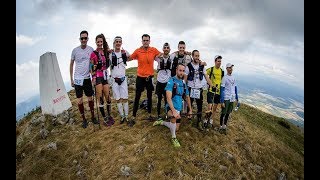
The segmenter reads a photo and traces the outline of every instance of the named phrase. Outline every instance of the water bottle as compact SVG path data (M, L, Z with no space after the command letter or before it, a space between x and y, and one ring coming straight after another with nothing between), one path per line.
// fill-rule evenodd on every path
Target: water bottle
M237 105L234 110L237 111L240 106L240 103L238 101Z

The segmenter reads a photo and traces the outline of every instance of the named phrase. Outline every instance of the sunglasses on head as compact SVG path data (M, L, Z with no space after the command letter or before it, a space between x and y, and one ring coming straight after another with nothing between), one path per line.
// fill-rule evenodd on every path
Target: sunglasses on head
M87 37L81 37L80 40L87 40L89 38Z

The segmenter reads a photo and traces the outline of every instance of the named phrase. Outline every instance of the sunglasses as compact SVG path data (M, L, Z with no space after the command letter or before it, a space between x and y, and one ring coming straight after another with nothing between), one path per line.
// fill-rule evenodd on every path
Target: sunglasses
M122 43L122 41L115 41L115 43Z
M89 38L87 37L81 37L80 40L87 40Z

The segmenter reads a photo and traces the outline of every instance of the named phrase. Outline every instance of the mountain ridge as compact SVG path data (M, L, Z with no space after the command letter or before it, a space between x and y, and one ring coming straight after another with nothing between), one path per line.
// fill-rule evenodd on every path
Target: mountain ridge
M116 106L112 106L112 115L117 122L111 127L107 127L101 124L101 129L95 128L91 122L86 130L81 127L81 118L78 112L74 89L68 93L73 107L60 117L42 116L40 107L33 111L17 123L16 132L17 145L16 150L16 179L23 179L155 179L271 179L304 179L304 134L302 130L284 119L272 115L242 103L238 111L231 113L227 136L211 128L209 132L201 132L186 119L182 119L181 129L177 132L177 137L180 141L181 149L176 149L171 146L169 129L163 126L153 127L151 122L142 119L148 115L145 110L139 109L137 115L137 124L133 127L129 127L125 124L119 124ZM129 90L130 115L132 112L132 100L134 96L133 89ZM214 128L218 127L220 113L216 112L214 120ZM48 136L43 140L40 132L43 126L48 132ZM86 116L90 115L86 99L84 98ZM156 112L156 102L154 98L152 112ZM147 97L143 92L140 102Z

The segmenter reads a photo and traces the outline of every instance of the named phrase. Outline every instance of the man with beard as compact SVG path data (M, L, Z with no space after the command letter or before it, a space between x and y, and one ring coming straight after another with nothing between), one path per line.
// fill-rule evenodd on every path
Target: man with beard
M176 71L176 75L173 77L171 77L167 84L165 89L166 91L167 102L166 107L167 115L170 120L170 122L166 122L162 120L158 120L153 123L153 126L156 126L163 125L169 128L172 136L171 140L174 147L180 147L180 143L176 137L176 131L179 126L181 119L180 113L183 107L182 103L183 97L184 96L186 96L187 103L189 108L189 110L188 114L191 115L192 111L192 109L190 101L189 92L183 80L185 68L185 65L179 63L177 66Z
M189 93L190 91L191 106L193 102L195 99L197 106L197 125L199 129L199 130L203 130L202 114L203 96L203 81L206 80L210 87L213 87L211 82L207 74L206 73L206 69L203 64L202 66L200 63L200 54L198 50L193 50L192 55L193 61L188 64L185 71L186 76L185 77L185 81L187 82Z

